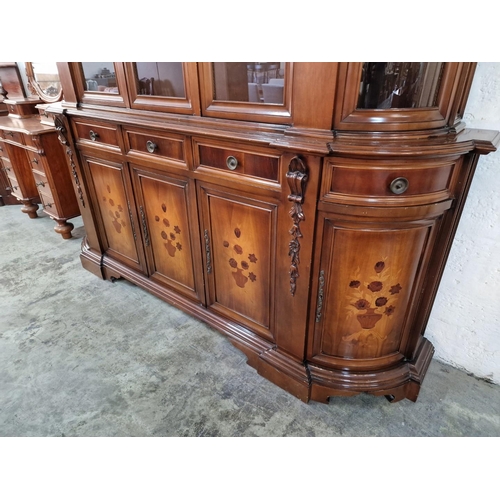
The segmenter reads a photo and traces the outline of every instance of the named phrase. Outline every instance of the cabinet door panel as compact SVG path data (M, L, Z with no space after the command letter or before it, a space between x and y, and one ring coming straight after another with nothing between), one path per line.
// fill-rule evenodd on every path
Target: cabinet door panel
M93 186L93 195L100 217L101 234L105 251L109 255L136 269L144 270L144 259L140 257L141 253L137 245L137 221L133 221L127 194L128 191L126 173L122 164L87 158L84 163Z
M405 333L409 329L410 310L426 266L428 252L435 232L436 221L424 221L412 223L360 224L332 220L327 218L324 222L320 266L320 278L315 322L314 341L311 355L316 361L335 364L335 358L342 358L344 364L351 362L355 366L369 365L371 360L386 357L388 361L396 359L404 349Z
M204 233L206 248L210 255L210 260L207 264L209 306L245 325L267 338L272 339L273 335L274 269L277 206L263 201L241 197L227 192L223 193L207 188L202 188L204 216Z
M188 180L175 178L170 176L154 174L140 167L133 166L134 182L139 199L139 209L143 222L143 232L148 255L148 265L151 278L167 284L181 292L194 298L198 298L195 269L193 255L192 233L189 218L189 203L190 197Z

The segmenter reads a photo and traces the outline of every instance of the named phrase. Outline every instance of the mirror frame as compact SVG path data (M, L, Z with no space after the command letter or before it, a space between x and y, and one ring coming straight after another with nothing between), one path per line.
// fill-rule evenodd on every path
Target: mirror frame
M52 103L57 102L61 100L63 95L62 86L58 94L54 96L50 96L46 95L36 80L33 68L32 62L25 62L26 73L27 77L29 90L32 94L36 94L42 100L47 103Z

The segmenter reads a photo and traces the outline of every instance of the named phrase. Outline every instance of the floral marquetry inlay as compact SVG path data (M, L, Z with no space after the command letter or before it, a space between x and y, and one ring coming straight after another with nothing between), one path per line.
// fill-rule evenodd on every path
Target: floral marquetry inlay
M121 233L122 227L126 227L126 223L123 218L123 214L124 210L121 204L115 202L113 198L111 198L111 187L107 184L106 189L107 193L102 194L102 201L108 205L108 214L111 220L113 226L117 233Z
M361 275L359 268L347 285L347 295L349 303L346 308L347 317L355 317L360 327L357 332L346 334L342 337L342 341L363 345L369 341L384 342L387 337L387 329L380 322L384 317L389 318L394 314L399 297L399 293L403 288L399 281L401 270L392 273L386 259L376 262L373 266L373 273Z
M246 253L241 245L236 242L231 242L224 240L222 246L232 253L228 260L228 264L232 269L232 275L237 287L244 288L248 281L253 283L258 279L254 271L254 264L256 264L258 260L254 253ZM234 233L238 240L241 236L242 232L239 228L235 228Z
M174 257L179 250L179 252L183 250L182 239L181 235L182 231L178 222L170 219L171 216L167 216L167 205L163 202L160 206L161 210L160 214L156 214L154 218L156 225L156 231L158 231L163 241L164 246L170 257Z

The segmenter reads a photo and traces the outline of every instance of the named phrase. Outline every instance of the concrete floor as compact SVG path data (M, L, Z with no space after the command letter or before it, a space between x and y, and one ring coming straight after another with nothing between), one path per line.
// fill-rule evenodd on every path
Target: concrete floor
M74 220L74 239L64 240L52 230L55 223L39 210L39 219L31 220L16 206L0 207L0 436L385 436L500 436L500 388L433 360L417 402L403 401L391 405L386 399L364 395L348 398L333 398L329 405L312 402L306 405L261 377L247 365L245 356L221 334L125 281L113 283L100 280L80 266L79 251L84 229L80 218Z

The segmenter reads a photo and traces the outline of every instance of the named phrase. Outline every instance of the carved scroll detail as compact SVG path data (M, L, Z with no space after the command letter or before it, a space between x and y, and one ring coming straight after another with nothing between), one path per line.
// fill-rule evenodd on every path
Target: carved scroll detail
M293 203L292 207L289 213L293 221L293 225L289 232L293 237L289 244L289 255L291 258L291 262L289 274L290 276L290 292L293 297L296 290L296 281L299 276L298 266L300 262L300 243L299 238L303 237L300 228L300 224L305 218L302 208L304 201L304 195L306 184L308 179L307 166L300 157L296 156L290 162L288 171L286 175L289 186L291 192L288 196L288 200Z
M85 209L85 204L78 174L76 170L76 166L73 159L73 152L70 145L67 135L67 130L61 118L56 115L54 119L55 128L57 132L60 143L65 147L72 173L78 196L81 203Z

